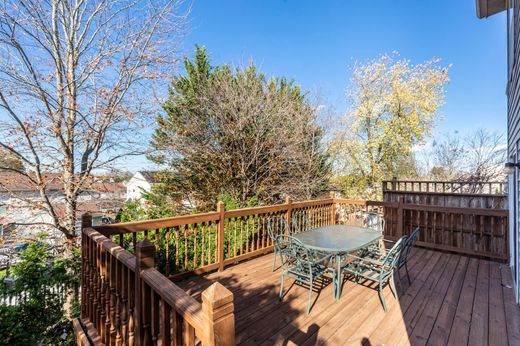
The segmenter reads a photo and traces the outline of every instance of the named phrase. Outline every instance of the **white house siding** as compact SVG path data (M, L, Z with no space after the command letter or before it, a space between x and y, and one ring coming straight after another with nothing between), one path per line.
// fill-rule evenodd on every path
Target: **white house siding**
M142 196L143 192L148 192L151 190L152 184L146 180L144 176L138 171L127 183L127 187L126 200L140 200Z

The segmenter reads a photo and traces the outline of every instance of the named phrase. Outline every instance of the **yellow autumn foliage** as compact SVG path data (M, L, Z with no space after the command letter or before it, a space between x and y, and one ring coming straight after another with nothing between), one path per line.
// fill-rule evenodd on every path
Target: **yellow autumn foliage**
M414 65L408 60L399 58L397 54L391 55L383 55L376 59L362 63L356 63L353 68L351 84L347 93L350 103L350 108L334 135L331 145L331 149L337 160L335 165L339 173L338 182L342 185L342 177L348 176L349 185L355 184L356 178L366 186L364 197L378 197L381 180L389 179L402 173L400 165L411 157L413 146L424 142L426 137L430 135L433 128L440 115L439 111L444 101L446 92L445 87L449 80L448 73L449 67L440 66L440 59L433 59L421 64Z

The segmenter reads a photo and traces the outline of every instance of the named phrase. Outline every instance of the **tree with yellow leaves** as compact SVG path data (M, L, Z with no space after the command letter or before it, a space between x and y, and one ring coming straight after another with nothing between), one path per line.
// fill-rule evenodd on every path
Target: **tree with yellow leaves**
M414 165L412 149L414 145L423 143L431 131L439 115L439 110L444 101L446 85L449 81L448 73L449 67L442 67L439 59L433 59L421 64L414 65L407 59L398 59L398 54L386 55L364 63L357 63L353 66L351 85L347 93L351 107L332 138L331 148L337 160L335 166L340 174L336 181L349 196L377 198L380 194L380 182L398 175L403 176L414 172Z

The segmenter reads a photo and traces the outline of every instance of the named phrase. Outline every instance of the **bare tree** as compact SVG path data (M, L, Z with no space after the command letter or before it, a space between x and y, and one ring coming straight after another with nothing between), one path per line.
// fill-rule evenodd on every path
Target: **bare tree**
M506 156L506 148L503 135L496 133L490 132L484 129L478 129L478 130L462 138L456 134L446 136L441 140L434 143L433 152L434 167L430 171L430 176L434 179L459 181L468 183L492 181L502 181L505 179L502 167Z
M73 240L78 196L89 184L92 173L125 156L142 154L145 142L140 135L141 129L148 124L156 110L152 104L156 84L171 72L176 63L176 48L189 10L178 0L3 0L0 6L0 145L23 163L25 171L4 165L0 169L12 171L22 175L38 188L45 210L52 216L53 225L69 239ZM58 174L64 193L64 213L63 217L48 193L46 177L50 171L54 179Z

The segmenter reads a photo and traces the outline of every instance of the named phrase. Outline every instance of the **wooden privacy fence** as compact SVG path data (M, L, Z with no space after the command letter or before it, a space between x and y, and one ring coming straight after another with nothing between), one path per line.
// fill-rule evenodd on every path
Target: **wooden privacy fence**
M479 256L502 261L507 261L509 257L508 230L508 209L502 209L439 207L441 206L404 203L404 199L397 203L370 201L358 201L335 199L338 212L338 223L350 223L355 219L351 216L358 210L363 209L383 214L385 222L384 234L386 239L396 239L405 234L409 234L418 227L421 229L417 245L428 248L454 252L467 255Z
M507 194L508 185L507 182L479 182L447 181L425 181L403 180L395 180L383 181L383 192L388 191L411 192L434 193L444 193L481 195L503 195Z
M78 343L87 343L87 334L83 331L96 331L88 334L95 344L103 343L107 345L196 345L199 341L204 345L233 345L235 336L233 294L219 283L215 283L203 292L201 304L155 269L155 247L146 240L137 242L134 255L111 241L111 240L92 228L87 227L82 230L82 263L81 322L75 321L74 325Z

